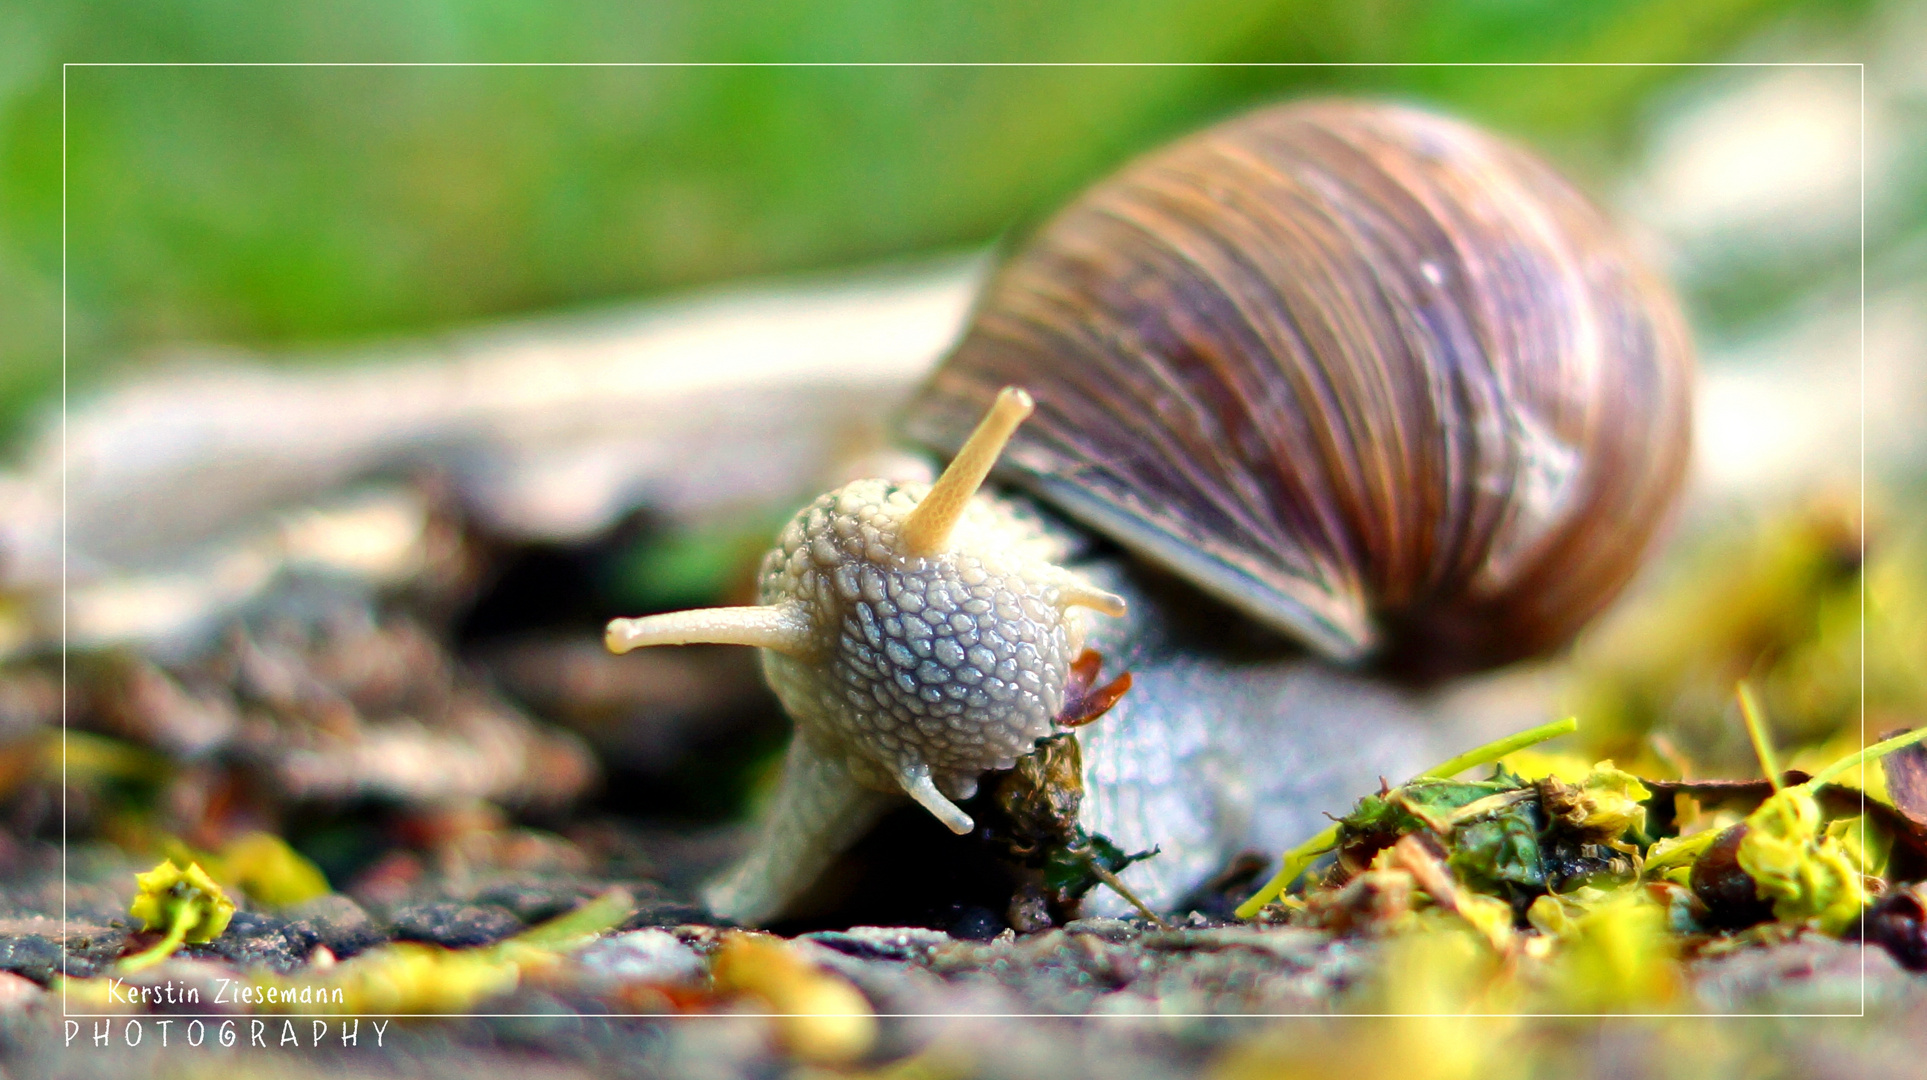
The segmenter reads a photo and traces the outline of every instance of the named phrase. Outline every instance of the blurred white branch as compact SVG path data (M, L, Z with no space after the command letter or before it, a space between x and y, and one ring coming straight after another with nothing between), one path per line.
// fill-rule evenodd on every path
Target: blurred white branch
M955 259L911 272L882 270L841 280L747 286L610 315L539 320L423 343L378 348L294 370L231 359L187 358L76 406L67 420L66 541L76 640L157 634L186 612L232 602L269 577L299 535L274 516L319 501L351 481L430 466L451 478L468 510L508 537L557 540L590 536L638 505L680 518L807 495L837 460L881 441L888 414L947 346L968 309L981 261ZM0 578L9 590L45 598L57 592L61 567L61 440L55 427L30 448L20 472L0 476ZM86 591L97 583L121 595L111 603ZM160 597L145 613L128 610Z

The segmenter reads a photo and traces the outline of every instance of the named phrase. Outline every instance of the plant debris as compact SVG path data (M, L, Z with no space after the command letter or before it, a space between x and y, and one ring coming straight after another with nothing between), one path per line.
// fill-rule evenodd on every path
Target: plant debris
M992 800L995 810L980 827L999 849L1018 882L1005 919L1013 928L1029 933L1076 919L1080 901L1100 883L1111 888L1153 922L1160 920L1115 876L1130 865L1157 855L1156 849L1127 854L1107 837L1086 831L1077 820L1083 796L1081 752L1073 731L1044 738L997 781ZM1087 681L1097 673L1093 662Z
M1906 814L1861 812L1881 803L1832 782L1872 760L1919 750L1927 730L1900 733L1830 764L1813 774L1777 774L1777 760L1757 705L1741 686L1742 712L1768 779L1758 782L1649 783L1603 760L1572 781L1550 773L1527 779L1499 759L1485 780L1452 780L1448 768L1496 756L1487 747L1402 784L1365 796L1330 829L1287 855L1276 885L1302 881L1302 895L1269 897L1263 889L1246 908L1270 904L1274 920L1344 934L1382 937L1441 932L1440 918L1469 930L1515 972L1526 1007L1579 1012L1665 1009L1684 980L1678 960L1720 952L1739 930L1755 940L1786 939L1806 932L1839 938L1869 919L1869 939L1886 945L1904 967L1923 964L1919 884L1878 876L1891 870L1885 852L1914 843L1917 828ZM1728 811L1680 814L1678 794L1687 791L1712 793L1711 803L1750 802L1745 818L1733 822ZM1299 873L1321 855L1326 869L1306 880ZM1494 744L1518 749L1540 730ZM1896 769L1914 768L1909 756Z

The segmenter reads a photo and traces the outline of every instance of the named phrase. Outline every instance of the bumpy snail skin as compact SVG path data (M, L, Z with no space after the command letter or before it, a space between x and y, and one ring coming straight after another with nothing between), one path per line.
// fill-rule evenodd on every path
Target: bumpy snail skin
M1079 607L1122 616L1124 602L1058 565L1064 551L1035 515L973 495L1032 402L1021 390L1007 388L952 464L933 486L862 479L818 498L791 521L762 565L760 606L674 613L610 623L611 649L702 641L763 646L766 678L798 726L775 805L754 850L707 898L716 914L746 922L766 921L889 803L880 793L907 794L956 833L968 833L975 823L953 802L973 795L982 772L1009 767L1053 727L1071 665L1085 637Z
M1107 669L1131 671L1133 687L1101 720L1077 731L1084 769L1080 825L1130 851L1158 849L1158 856L1125 868L1118 876L1154 911L1182 911L1183 898L1245 853L1285 851L1329 824L1325 811L1349 806L1362 792L1376 789L1380 777L1408 777L1462 748L1470 737L1462 723L1439 715L1437 700L1359 671L1348 671L1281 646L1227 645L1218 636L1238 622L1236 616L1189 592L1143 588L1150 578L1129 562L1097 552L1077 562L1079 571L1128 598L1130 618L1095 621L1086 645L1103 655ZM1133 910L1120 896L1100 888L1085 898L1086 915L1128 916Z

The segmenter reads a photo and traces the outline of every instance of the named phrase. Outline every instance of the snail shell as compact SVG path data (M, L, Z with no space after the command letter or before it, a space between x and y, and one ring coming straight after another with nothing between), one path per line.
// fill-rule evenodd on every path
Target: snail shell
M992 279L961 342L909 406L905 429L916 442L952 452L1001 386L1024 385L1040 406L1003 454L1000 473L1124 546L1337 661L1367 658L1433 678L1540 654L1567 642L1630 578L1680 488L1689 450L1691 347L1675 302L1589 202L1534 156L1466 125L1406 106L1321 100L1264 109L1200 133L1140 160L1067 207Z

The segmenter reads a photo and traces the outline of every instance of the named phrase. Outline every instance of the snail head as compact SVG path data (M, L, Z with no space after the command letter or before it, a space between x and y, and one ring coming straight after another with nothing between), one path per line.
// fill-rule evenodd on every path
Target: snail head
M761 565L759 605L685 611L610 622L605 640L614 653L650 645L697 643L745 644L762 647L766 677L797 724L797 736L815 754L838 759L856 782L873 789L906 793L959 835L973 829L972 819L954 802L974 795L979 774L1010 766L1051 730L1084 635L1079 608L1123 616L1125 603L1058 564L1062 548L1036 517L1008 503L975 496L1013 433L1035 406L1026 391L1007 386L935 484L859 480L815 499L790 521Z

